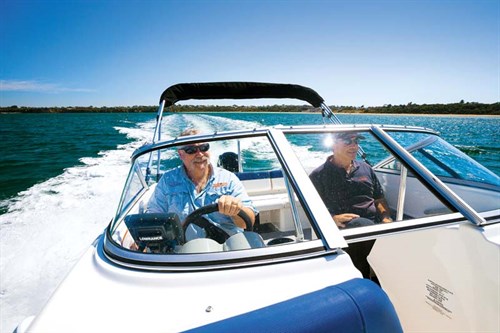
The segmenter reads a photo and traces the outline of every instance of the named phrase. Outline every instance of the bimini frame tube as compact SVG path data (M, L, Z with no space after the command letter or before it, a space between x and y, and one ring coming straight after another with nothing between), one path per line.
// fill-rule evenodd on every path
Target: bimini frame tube
M320 109L321 108L322 110L323 122L325 122L325 117L329 119L332 123L341 125L342 123L340 120L333 112L325 103L321 103Z
M323 102L324 103L321 103L320 107L322 110L323 121L325 124L325 117L329 119L333 124L336 124L341 125L342 123L340 120L327 105ZM361 148L363 147L359 146L358 154L364 161L368 163L365 151Z
M161 140L161 126L164 108L165 106L165 100L161 100L157 113L156 118L156 122L155 131L154 131L152 143L155 143ZM151 170L152 160L153 154L150 154L146 170L146 182L150 182L149 181L151 174ZM159 176L160 160L160 158L161 150L157 150L158 155L157 162L158 160L157 171L157 177Z
M161 125L163 113L165 105L165 100L162 100L159 105L159 106L156 118L156 124L154 133L153 138L153 143L155 143L161 139Z

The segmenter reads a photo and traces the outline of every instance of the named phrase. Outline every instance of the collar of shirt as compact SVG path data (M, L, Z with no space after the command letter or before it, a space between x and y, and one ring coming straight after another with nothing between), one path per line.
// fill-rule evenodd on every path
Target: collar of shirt
M189 184L190 188L195 189L195 185L188 175L184 166L182 165L178 167L181 169L181 173L186 183ZM218 172L212 165L213 164L209 164L210 169L209 174L209 176L205 185L205 188L207 188L209 184L213 183L213 181L215 178L215 173Z
M328 164L331 166L337 169L341 169L345 170L344 168L337 166L333 161L334 157L333 153L332 155L328 156L326 162L328 166ZM355 160L352 160L351 162L353 166L353 170L356 169L358 169L360 164L359 165L359 161Z

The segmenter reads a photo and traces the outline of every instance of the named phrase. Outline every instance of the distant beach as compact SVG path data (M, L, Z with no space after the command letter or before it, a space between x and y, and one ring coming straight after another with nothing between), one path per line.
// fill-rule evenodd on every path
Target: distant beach
M330 106L331 110L337 114L390 115L416 115L420 116L427 115L434 116L438 115L449 116L500 116L500 102L490 104L462 101L458 103L444 104L422 104L422 105L410 103L402 105L389 105L371 107L335 106ZM275 105L257 106L229 105L225 106L217 105L175 105L168 109L172 112L195 112L199 113L208 112L256 112L263 113L267 112L274 113L321 113L320 109L307 105ZM83 106L61 107L27 107L14 105L7 107L0 107L0 113L149 113L153 113L157 112L158 106L128 106L106 107Z

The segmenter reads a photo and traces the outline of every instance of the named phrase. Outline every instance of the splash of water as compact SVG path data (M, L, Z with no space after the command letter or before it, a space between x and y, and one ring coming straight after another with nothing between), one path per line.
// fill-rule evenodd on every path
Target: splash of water
M80 159L81 165L68 168L61 174L22 192L16 197L1 204L8 207L7 213L0 216L0 251L1 255L0 304L1 311L0 332L11 332L23 318L37 313L69 270L92 242L103 230L115 212L116 206L109 203L117 203L128 171L130 153L143 143L146 137L151 135L147 128L152 127L150 123L145 123L136 128L128 128L116 127L115 129L133 139L132 143L120 146L115 150L100 152L98 157L84 157Z

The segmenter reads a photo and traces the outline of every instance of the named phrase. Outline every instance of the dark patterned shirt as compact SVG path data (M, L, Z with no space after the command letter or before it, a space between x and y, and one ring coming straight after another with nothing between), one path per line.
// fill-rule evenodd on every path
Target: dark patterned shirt
M331 214L336 215L346 213L353 213L375 221L377 216L374 201L384 197L383 190L372 168L366 162L354 160L352 171L348 174L344 168L335 165L330 161L334 156L329 156L324 164L315 169L309 176Z

